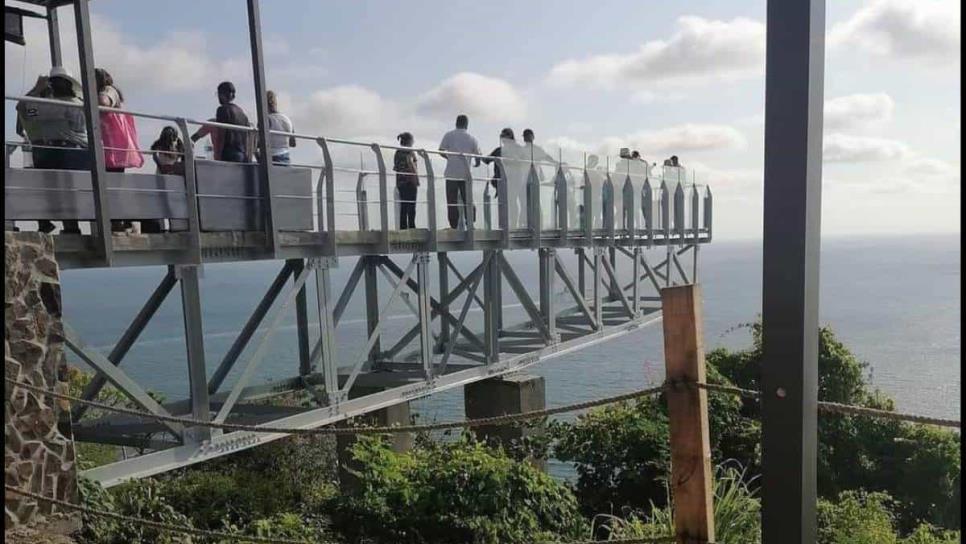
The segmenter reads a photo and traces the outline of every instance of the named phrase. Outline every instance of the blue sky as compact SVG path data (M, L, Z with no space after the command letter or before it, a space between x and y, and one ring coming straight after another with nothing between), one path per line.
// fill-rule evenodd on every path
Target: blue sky
M714 188L717 235L726 238L760 238L763 111L764 2L508 1L391 2L387 1L325 2L261 2L269 85L279 92L298 129L319 134L390 141L402 129L416 133L418 145L434 145L459 110L471 112L471 128L486 149L495 145L499 127L533 127L544 146L612 153L623 144L638 148L648 160L659 161L674 152ZM952 1L835 0L828 3L827 104L823 232L829 236L907 232L958 232L960 188L960 8ZM98 0L93 2L95 59L114 74L132 109L205 118L214 112L214 84L223 79L235 80L241 104L252 105L245 4L243 0L167 1L162 4L140 0ZM5 93L18 94L49 66L44 28L28 25L28 47L5 44ZM63 10L65 51L73 46L69 13ZM5 128L10 139L12 126L9 116Z

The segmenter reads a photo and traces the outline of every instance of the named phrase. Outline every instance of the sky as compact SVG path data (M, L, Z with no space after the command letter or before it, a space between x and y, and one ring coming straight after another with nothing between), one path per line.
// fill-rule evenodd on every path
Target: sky
M435 147L457 113L466 112L484 151L496 146L501 127L532 128L545 149L614 154L623 146L639 149L646 160L659 162L673 153L714 191L716 237L720 239L761 239L764 110L765 2L697 0L674 2L536 0L528 1L325 2L290 0L261 3L267 81L300 133L392 143L402 130L414 133L417 146ZM826 237L960 231L960 3L947 0L833 0L827 6L822 232ZM216 83L227 79L236 83L239 103L255 117L246 7L244 0L168 0L162 4L145 0L97 0L91 3L95 64L108 69L124 93L128 109L202 119L214 116ZM44 24L26 20L27 48L5 42L5 94L21 95L50 64ZM67 67L78 73L70 9L59 10ZM301 145L294 159L318 162L318 149ZM12 104L6 103L5 138L14 140ZM140 126L143 147L149 146L156 132Z

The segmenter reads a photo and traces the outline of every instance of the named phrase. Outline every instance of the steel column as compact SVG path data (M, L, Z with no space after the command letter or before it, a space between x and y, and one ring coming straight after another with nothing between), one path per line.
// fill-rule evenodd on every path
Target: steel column
M258 159L258 168L262 198L267 200L267 206L263 207L263 213L265 221L265 232L273 254L277 255L280 248L279 235L277 228L277 209L271 175L272 169L268 143L269 130L267 96L260 22L259 0L247 0L247 7L250 43L254 81L256 110L258 121L257 146L261 153Z
M556 331L556 314L554 302L555 286L555 281L556 277L554 264L556 260L556 250L552 248L541 248L538 250L539 268L539 284L540 282L539 302L540 312L544 317L548 332L552 340L555 341L559 338Z
M175 266L175 272L180 282L188 365L189 393L192 419L209 422L211 418L206 374L199 274L199 266ZM211 428L196 427L185 430L185 442L199 442L211 437Z
M379 262L377 257L369 256L365 256L360 259L364 259L365 297L367 324L367 332L370 337L379 327L378 285L377 268ZM369 363L373 363L380 357L381 349L380 339L376 337L368 356Z
M763 440L762 525L763 543L810 543L816 540L817 371L818 357L819 267L820 250L825 14L825 0L801 0L781 2L773 0L767 4L766 89L764 180L762 329L762 428Z
M48 6L46 9L47 15L48 34L51 64L54 67L63 66L61 42L60 37L58 13L56 8Z
M74 0L74 7L84 104L83 109L85 115L91 171L91 182L94 195L95 220L92 226L92 236L102 259L109 266L113 260L113 243L106 183L106 170L101 133L98 96L94 71L95 67L92 42L89 7L89 0Z
M310 349L309 345L310 341L308 326L308 315L306 286L304 283L299 289L295 299L297 334L297 342L299 350L299 376L305 376L311 373ZM304 268L305 264L302 259L291 259L286 262L291 266L293 273L297 276L301 273Z
M602 311L602 275L601 270L602 248L594 247L593 250L592 267L593 281L593 299L594 321L599 324L600 328L603 328Z
M330 404L338 401L338 365L336 359L335 321L333 313L330 268L333 264L331 259L322 258L316 271L316 285L319 326L319 348L318 355L321 360L321 368L324 378L326 398ZM312 365L315 366L315 358Z
M484 287L484 339L486 359L487 364L493 364L499 361L499 334L500 326L499 319L501 302L498 296L500 274L499 251L484 251L482 270Z
M638 245L633 248L633 257L632 274L634 279L632 289L632 308L634 316L640 316L640 262L642 250Z
M438 257L439 287L440 313L449 313L449 306L446 300L449 293L449 277L448 256L446 252L439 252ZM450 326L448 320L444 318L441 321L441 329L437 351L442 352L450 341Z
M430 296L429 273L430 259L428 253L420 253L416 255L417 261L417 281L419 288L417 292L418 306L418 316L420 328L420 357L425 379L433 378L433 356L432 319L429 300Z

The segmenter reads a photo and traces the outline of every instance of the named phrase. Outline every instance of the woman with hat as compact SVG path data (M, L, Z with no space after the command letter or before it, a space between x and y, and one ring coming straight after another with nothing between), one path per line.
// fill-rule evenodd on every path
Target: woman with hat
M37 103L31 108L25 110L24 121L32 127L30 131L31 144L35 146L33 160L35 168L45 169L84 170L90 169L90 158L87 151L88 145L86 123L83 108L45 103ZM54 66L48 75L49 98L78 105L83 103L79 97L81 86L73 76L63 67ZM80 234L78 222L64 220L63 233ZM54 230L53 222L41 220L39 231L48 233ZM42 148L41 154L36 152Z

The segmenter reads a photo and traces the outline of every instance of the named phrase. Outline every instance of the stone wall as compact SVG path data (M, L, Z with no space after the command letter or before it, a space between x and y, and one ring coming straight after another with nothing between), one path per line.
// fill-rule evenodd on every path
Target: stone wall
M5 232L5 327L4 331L5 377L47 389L66 390L65 381L67 368L64 356L61 316L61 298L58 267L54 257L52 236L33 232ZM75 455L73 442L61 433L57 424L62 412L68 408L63 403L5 382L4 424L5 428L5 484L62 500L77 502ZM51 506L6 491L5 496L5 528L29 522L37 513L51 513Z

